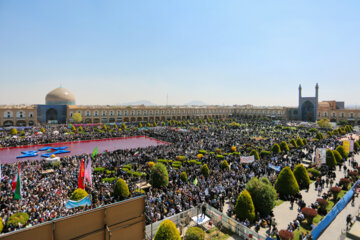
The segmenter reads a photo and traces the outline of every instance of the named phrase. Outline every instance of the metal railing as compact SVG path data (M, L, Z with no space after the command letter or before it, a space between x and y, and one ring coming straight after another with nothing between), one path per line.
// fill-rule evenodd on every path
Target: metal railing
M177 214L166 218L160 221L155 222L150 224L146 226L145 231L145 235L147 240L151 240L154 236L162 221L166 219L170 220L175 223L175 224L177 228L181 228L185 227L191 222L191 218L198 215L200 210L196 207L194 207L190 209Z
M239 236L243 239L261 240L265 240L267 238L263 236L250 229L238 222L234 219L229 217L225 214L221 212L207 204L206 205L206 215L209 216L214 223L221 223L222 226L238 235Z
M238 222L234 219L229 217L206 203L206 214L211 220L214 225L221 224L225 228L238 235L243 239L261 240L265 240L267 238L263 236L250 229ZM201 213L200 207L193 207L193 208L169 217L164 219L168 219L175 223L175 224L178 229L182 229L186 227L190 224L192 217L197 216ZM163 220L148 224L145 229L145 234L146 240L152 240L156 232L160 225Z

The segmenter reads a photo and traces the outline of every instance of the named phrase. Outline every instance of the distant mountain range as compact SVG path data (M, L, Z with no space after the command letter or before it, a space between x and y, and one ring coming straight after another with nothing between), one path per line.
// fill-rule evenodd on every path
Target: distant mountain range
M141 100L137 101L129 102L119 104L117 105L128 106L137 106L141 105L148 106L155 106L158 104L155 104L147 100ZM185 105L188 106L203 106L208 105L208 104L202 101L196 100L183 104Z
M203 106L208 105L208 104L202 101L197 100L191 101L183 105L194 106Z
M154 104L151 102L147 100L138 100L140 101L129 102L120 104L118 105L133 106L141 105L148 106L154 106L157 104Z

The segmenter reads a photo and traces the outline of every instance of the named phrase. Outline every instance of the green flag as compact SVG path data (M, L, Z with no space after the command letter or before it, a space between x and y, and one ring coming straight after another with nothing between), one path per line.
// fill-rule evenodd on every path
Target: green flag
M193 182L194 185L196 186L198 182L197 178L195 178L195 180Z
M95 147L92 154L92 158L94 158L96 155L98 151L98 147Z
M15 190L14 199L17 200L21 199L22 196L20 195L22 195L21 190L20 172L20 168L19 168L17 176L16 188Z

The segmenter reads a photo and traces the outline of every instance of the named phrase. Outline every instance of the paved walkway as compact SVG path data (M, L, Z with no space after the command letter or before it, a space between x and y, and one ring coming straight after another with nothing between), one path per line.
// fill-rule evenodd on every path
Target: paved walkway
M352 206L350 202L344 209L334 220L330 225L322 234L319 238L320 240L337 239L341 239L342 233L346 228L346 215L351 214L354 220L360 208L360 198L355 199L355 206ZM273 211L277 223L277 227L279 230L283 229L287 229L288 225L291 221L295 220L298 214L298 206L295 202L293 210L290 207L290 202L285 200L280 206L276 206ZM313 182L310 186L308 193L306 190L302 190L301 193L306 204L306 206L310 206L313 203L315 203L316 199L319 198L318 193L315 189L315 185ZM340 172L337 166L336 171L336 179L333 183L338 183L340 179L344 177L344 173L343 168ZM260 228L259 234L265 236L269 235L268 228ZM223 212L225 215L228 208L228 199L224 205ZM360 156L358 153L355 157L355 159L360 165ZM346 164L348 168L353 169L349 165L347 160ZM322 193L328 190L330 186L327 187ZM255 230L255 227L252 227L252 230Z

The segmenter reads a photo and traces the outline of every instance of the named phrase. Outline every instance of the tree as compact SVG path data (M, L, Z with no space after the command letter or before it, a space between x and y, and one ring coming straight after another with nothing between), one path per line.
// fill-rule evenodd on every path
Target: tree
M205 233L201 228L197 227L190 227L186 232L184 240L205 240Z
M322 119L318 121L317 124L320 128L329 129L331 129L331 125L329 119Z
M296 140L295 139L291 139L290 142L290 144L292 144L294 148L298 148L298 145Z
M304 143L302 139L301 138L297 138L296 142L297 140L297 144L299 147L303 147L304 145Z
M180 174L180 178L183 182L187 182L188 181L188 177L186 173L187 172L183 172Z
M261 158L265 158L266 157L271 156L271 152L270 151L266 151L262 150L260 153Z
M181 240L181 238L176 226L172 221L167 219L167 220L162 221L155 235L154 240Z
M335 168L337 163L333 152L332 150L328 149L326 152L326 162L327 166L328 166L333 169L334 168Z
M342 161L343 159L341 155L337 150L333 150L333 155L334 153L335 159L337 164L340 165L342 164Z
M151 185L156 188L160 188L168 185L169 181L168 174L166 167L161 163L156 163L154 167L151 170Z
M308 173L305 168L302 164L300 164L296 166L293 172L298 184L300 189L307 189L311 183L310 180Z
M278 145L277 143L273 145L271 149L272 152L276 154L279 154L281 151L281 147L280 149L279 143Z
M223 160L220 165L221 169L224 170L229 170L229 165L227 161L225 160Z
M82 117L80 113L74 113L72 117L72 119L73 119L75 123L80 123L82 121Z
M331 186L330 191L333 195L333 200L336 201L337 201L338 194L341 192L341 188L339 187L332 187Z
M318 132L316 136L317 139L319 140L323 140L324 138L323 134L319 132Z
M201 169L201 174L205 176L206 177L208 177L209 173L209 169L207 165L208 164L204 164Z
M128 186L124 180L120 178L119 178L114 186L114 191L113 189L114 197L114 198L121 201L125 199L130 195Z
M262 216L266 216L270 214L272 210L275 206L276 198L277 200L277 195L275 189L273 188L271 184L265 183L263 181L258 179L259 178L253 177L246 185L246 190L250 193L256 212L259 212ZM265 178L268 182L269 180Z
M289 150L288 144L284 141L283 140L280 144L281 151L288 152Z
M336 151L338 151L342 157L343 159L347 159L348 155L348 153L347 153L342 145L339 145L336 149Z
M272 185L270 181L267 177L263 176L265 177L261 177L260 180L261 181L265 184Z
M235 211L236 217L242 221L246 220L247 219L251 222L253 222L255 218L255 209L250 193L246 190L244 190L244 191L240 193L237 199L235 207Z
M299 191L299 187L295 177L293 173L289 167L284 167L279 174L277 179L275 183L275 188L276 190L280 195L282 197L289 195L294 195L298 193Z
M7 221L6 226L8 227L12 226L13 227L18 227L19 225L19 223L24 226L26 225L29 219L29 215L27 213L23 212L19 212L10 216Z
M256 149L252 149L249 155L252 156L254 156L255 160L259 160L260 159L258 151Z
M287 230L280 230L279 233L280 240L291 240L295 237L294 236L293 232L291 232Z
M89 194L86 191L80 188L77 189L71 194L70 199L74 201L78 201L86 197Z
M301 209L301 211L304 215L305 219L306 218L308 225L311 225L313 221L314 217L316 217L318 214L316 210L312 208L305 207Z
M18 133L18 132L16 128L12 128L11 131L11 135L17 135Z

